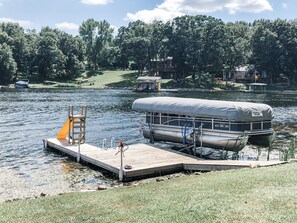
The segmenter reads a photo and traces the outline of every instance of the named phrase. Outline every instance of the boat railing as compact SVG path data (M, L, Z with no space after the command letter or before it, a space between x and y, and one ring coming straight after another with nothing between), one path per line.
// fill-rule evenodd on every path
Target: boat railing
M147 113L145 118L146 124L155 125L153 124L172 126L184 126L191 127L195 128L203 124L206 129L222 130L229 131L255 131L271 129L271 120L252 121L242 122L237 122L229 120L225 120L214 118L208 117L210 118L185 117L178 115L161 115L160 113L156 114L151 113Z

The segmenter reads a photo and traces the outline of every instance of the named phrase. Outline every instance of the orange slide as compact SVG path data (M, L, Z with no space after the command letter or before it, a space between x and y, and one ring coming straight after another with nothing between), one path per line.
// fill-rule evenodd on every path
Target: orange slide
M73 123L69 123L70 122L70 119L67 119L67 120L62 128L57 135L57 139L66 139L66 137L69 132L69 124L70 124L70 129L71 131L73 127ZM76 119L74 119L74 121L75 123Z

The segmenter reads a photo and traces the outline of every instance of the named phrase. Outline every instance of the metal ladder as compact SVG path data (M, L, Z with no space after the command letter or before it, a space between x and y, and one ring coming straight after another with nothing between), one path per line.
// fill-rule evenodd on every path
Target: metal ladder
M69 106L68 112L69 124L69 132L68 143L74 144L76 143L81 144L85 143L86 125L86 120L87 106L80 106L80 114L74 114L74 106Z

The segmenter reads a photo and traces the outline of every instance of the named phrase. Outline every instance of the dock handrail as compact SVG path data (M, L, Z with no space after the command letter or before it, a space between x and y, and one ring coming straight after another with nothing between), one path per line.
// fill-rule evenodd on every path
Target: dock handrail
M105 137L102 141L102 149L105 149L106 139Z
M102 140L101 149L116 149L115 141L115 137L113 136L111 137L109 143L110 141L110 146L108 146L108 140L107 138L103 138ZM101 143L101 138L100 141Z

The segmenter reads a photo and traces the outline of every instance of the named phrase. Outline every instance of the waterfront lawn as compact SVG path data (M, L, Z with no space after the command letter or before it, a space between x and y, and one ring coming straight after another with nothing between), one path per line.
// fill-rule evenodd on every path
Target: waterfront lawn
M129 70L128 71L118 70L113 71L87 71L78 78L74 80L54 81L45 81L42 83L30 83L30 88L51 88L80 87L104 88L107 87L133 87L135 81L138 76L137 72Z
M277 166L262 168L236 170L220 172L212 172L199 175L189 175L158 182L151 182L135 186L123 187L102 191L79 193L71 193L63 195L27 200L2 203L0 207L0 222L117 222L217 222L297 222L297 163L291 163Z
M98 75L94 75L88 78L88 81L82 84L82 86L88 86L97 88L112 87L133 87L135 81L138 76L137 72L129 70L127 71L118 70L116 71L104 71Z

